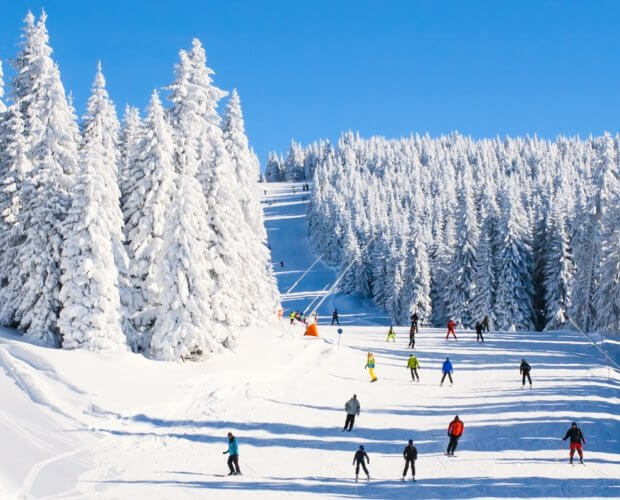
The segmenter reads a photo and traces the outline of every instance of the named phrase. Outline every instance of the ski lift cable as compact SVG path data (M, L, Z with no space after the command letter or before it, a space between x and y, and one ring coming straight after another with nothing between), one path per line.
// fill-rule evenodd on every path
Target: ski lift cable
M292 291L318 262L321 260L324 255L325 254L321 254L304 273L296 280L293 284L285 293L285 295L287 295L292 292Z
M585 332L574 322L572 318L568 317L569 322L583 335L593 344L596 349L600 351L609 364L613 365L615 368L620 370L620 366L600 347L592 337Z

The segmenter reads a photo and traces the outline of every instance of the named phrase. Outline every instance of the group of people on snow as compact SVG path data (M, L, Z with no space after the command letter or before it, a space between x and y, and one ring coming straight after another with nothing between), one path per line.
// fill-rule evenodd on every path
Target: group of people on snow
M318 315L316 311L314 311L308 316L305 315L305 313L293 310L289 314L290 324L292 325L296 321L307 325L311 322L318 322Z

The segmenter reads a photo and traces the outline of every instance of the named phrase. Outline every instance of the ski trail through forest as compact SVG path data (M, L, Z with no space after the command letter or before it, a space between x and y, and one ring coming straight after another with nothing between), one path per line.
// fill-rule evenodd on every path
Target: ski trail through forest
M319 338L303 338L304 327L285 318L269 327L244 329L235 350L199 363L160 363L132 353L98 353L52 349L35 345L8 331L0 330L0 393L5 398L0 418L6 451L0 459L0 499L109 499L294 498L620 498L620 407L618 374L588 340L577 332L489 333L484 344L476 344L474 332L457 331L458 341L445 341L445 329L423 328L416 337L416 354L420 363L420 383L414 383L407 368L409 327L396 327L396 342L385 342L390 319L360 297L335 296L327 298L320 309ZM285 311L311 309L332 285L338 273L320 261L300 280L316 259L306 235L304 193L299 184L262 184L267 192L263 201L269 240ZM568 443L561 440L573 420L585 433L585 466L568 464ZM404 463L401 452L410 438L418 448L416 483L400 481ZM241 476L227 477L226 432L239 438ZM445 457L448 424L458 414L466 426L454 458ZM363 444L370 457L370 482L354 483L353 454ZM342 432L345 419L344 404L355 393L362 407L352 432ZM532 365L533 389L522 389L518 368L522 357ZM454 384L440 387L441 365L448 355L454 366ZM378 382L372 383L365 367L367 351L375 353ZM343 334L329 324L334 305L339 311Z

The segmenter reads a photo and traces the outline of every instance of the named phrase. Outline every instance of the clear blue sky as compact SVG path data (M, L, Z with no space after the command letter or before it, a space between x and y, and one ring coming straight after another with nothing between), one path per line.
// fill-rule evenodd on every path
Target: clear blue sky
M190 47L192 37L199 37L206 47L209 65L216 71L215 84L227 90L237 87L241 96L250 140L264 162L269 149L285 150L293 137L304 143L323 137L336 138L343 129L359 130L362 135L402 136L414 132L437 134L458 130L473 137L534 134L552 138L557 134L583 134L620 131L620 1L507 1L388 1L342 0L236 1L232 0L122 1L58 0L38 1L6 0L0 8L0 59L14 57L24 16L29 7L37 15L43 6L47 10L50 37L66 88L72 90L78 112L82 114L97 60L101 58L109 89L121 113L126 102L144 108L152 89L171 83L178 50Z

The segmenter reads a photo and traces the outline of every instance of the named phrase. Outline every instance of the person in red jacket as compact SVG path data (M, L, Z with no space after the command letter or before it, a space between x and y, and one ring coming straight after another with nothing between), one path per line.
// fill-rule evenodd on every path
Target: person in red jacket
M447 323L447 325L448 331L446 336L446 340L448 340L450 333L457 341L457 338L455 332L456 323L453 319L449 319Z
M453 457L458 444L458 441L462 434L464 429L464 423L460 420L457 414L454 419L450 423L448 429L448 435L450 438L449 444L446 452L446 456Z

